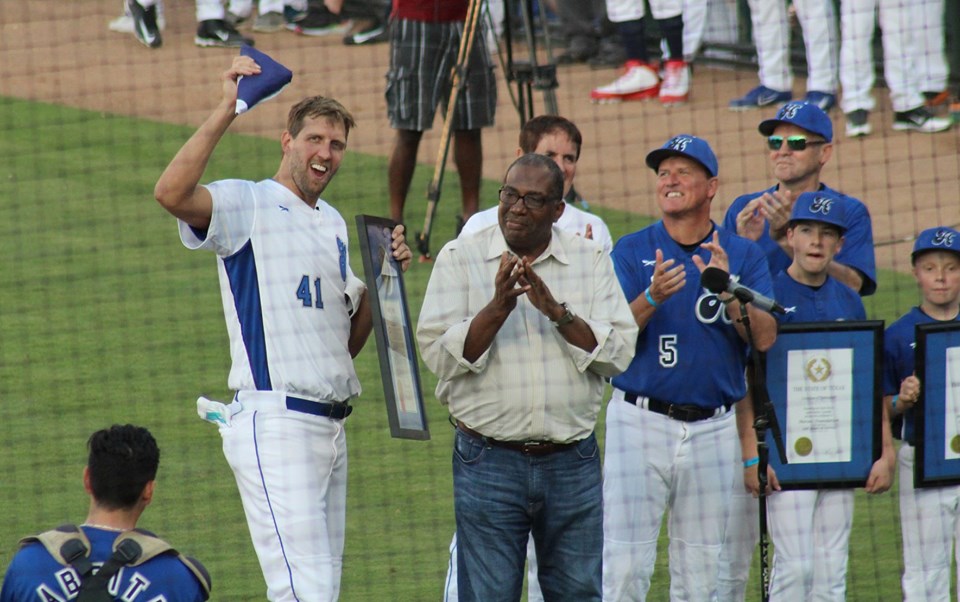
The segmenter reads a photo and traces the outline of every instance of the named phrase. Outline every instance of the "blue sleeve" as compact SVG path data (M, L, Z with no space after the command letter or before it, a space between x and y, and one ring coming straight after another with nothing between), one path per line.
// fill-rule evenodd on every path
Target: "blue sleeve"
M847 215L850 226L844 236L844 243L841 251L834 259L840 263L855 269L863 276L864 281L859 293L863 296L872 295L876 290L876 270L873 238L871 220L868 209L861 202L857 201L850 204L851 213Z
M894 395L898 393L900 381L897 371L897 367L899 363L897 358L898 352L896 341L896 335L889 327L885 334L884 345L882 391L883 395Z

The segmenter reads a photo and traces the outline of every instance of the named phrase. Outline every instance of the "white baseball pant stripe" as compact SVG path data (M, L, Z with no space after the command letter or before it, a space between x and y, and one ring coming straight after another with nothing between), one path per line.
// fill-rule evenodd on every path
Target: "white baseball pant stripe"
M616 389L607 410L603 492L604 510L603 599L625 602L646 600L654 567L662 516L669 506L668 530L669 536L670 598L674 601L710 601L715 596L719 554L723 539L734 475L730 459L739 444L733 412L699 422L681 422L624 402L622 391Z
M884 77L890 92L891 105L894 111L901 112L911 110L925 104L921 92L914 47L916 35L914 19L914 0L858 0L841 2L841 20L842 42L840 60L841 83L843 91L842 108L845 113L860 109L871 111L877 106L871 92L875 81L873 61L872 42L878 8L884 56Z
M345 527L347 467L347 447L342 421L287 410L280 402L255 403L249 400L242 401L243 410L234 415L229 426L222 426L223 450L236 479L251 536L267 586L267 599L274 602L335 602L339 595Z
M801 600L811 600L819 602L845 602L849 536L852 525L854 497L853 489L833 490L796 490L775 492L768 499L768 527L775 550L773 560L769 598L773 602L795 602Z
M838 91L838 60L839 38L835 11L832 0L794 0L794 4L803 34L808 71L807 90L834 93ZM790 31L786 3L781 0L748 0L751 16L753 35L758 57L760 83L769 88L780 91L792 90L793 76L790 67Z
M898 453L900 517L903 542L904 574L902 578L902 585L905 602L921 602L931 600L950 600L951 556L955 543L960 540L960 486L951 486L914 489L914 468L915 448L904 443Z

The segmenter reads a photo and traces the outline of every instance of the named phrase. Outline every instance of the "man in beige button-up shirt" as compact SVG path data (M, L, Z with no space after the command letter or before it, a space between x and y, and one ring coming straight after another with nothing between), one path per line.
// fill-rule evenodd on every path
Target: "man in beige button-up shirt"
M553 160L529 153L509 167L500 194L499 225L448 243L438 255L423 304L417 334L425 363L439 378L437 396L457 422L454 468L455 509L459 542L458 573L460 601L520 600L527 537L532 531L540 561L540 584L547 600L600 600L602 519L599 453L593 431L602 401L604 378L621 373L633 358L637 329L609 258L600 245L552 227L562 210L562 174Z

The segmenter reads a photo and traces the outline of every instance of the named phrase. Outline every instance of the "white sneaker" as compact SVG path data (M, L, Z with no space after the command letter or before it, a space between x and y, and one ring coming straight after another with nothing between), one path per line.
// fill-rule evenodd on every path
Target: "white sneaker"
M666 105L683 103L687 102L689 96L690 78L690 70L688 65L682 60L668 60L665 66L663 79L659 91L659 98L660 102Z
M846 136L852 138L866 136L872 134L872 129L868 120L869 114L867 110L863 109L856 109L846 114Z
M657 96L660 85L659 78L655 70L647 63L635 60L628 60L624 67L624 73L616 80L610 84L591 90L591 100L598 101L614 102L619 101L648 99Z

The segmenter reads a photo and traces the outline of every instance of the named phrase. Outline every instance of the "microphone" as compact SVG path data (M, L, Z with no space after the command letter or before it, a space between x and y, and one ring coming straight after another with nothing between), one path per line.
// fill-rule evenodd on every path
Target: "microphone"
M732 294L743 303L752 303L759 308L772 313L786 314L785 309L774 300L764 296L757 292L732 280L728 273L716 267L707 267L702 274L700 283L703 287L716 294L727 292Z

